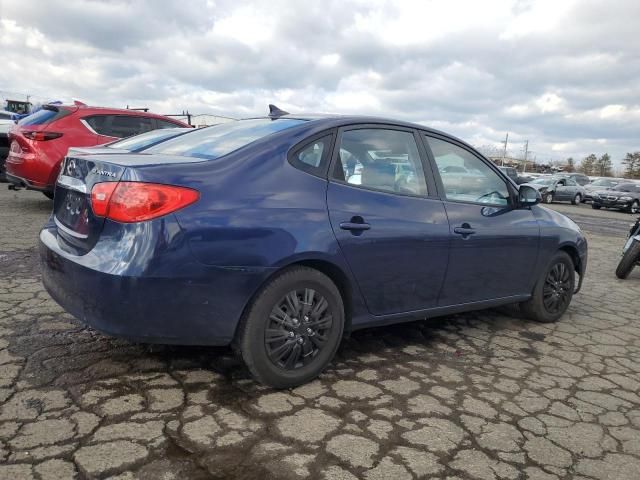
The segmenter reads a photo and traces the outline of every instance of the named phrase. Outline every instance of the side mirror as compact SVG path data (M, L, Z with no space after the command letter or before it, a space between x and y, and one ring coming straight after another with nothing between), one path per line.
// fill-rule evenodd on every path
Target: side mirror
M541 202L542 198L540 192L534 188L530 186L526 185L520 185L518 192L518 202L519 206L524 207L529 207L537 204Z

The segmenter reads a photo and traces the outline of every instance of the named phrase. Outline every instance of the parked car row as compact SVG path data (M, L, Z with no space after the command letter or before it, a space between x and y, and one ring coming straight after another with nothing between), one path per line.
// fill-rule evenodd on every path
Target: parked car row
M518 185L527 184L539 192L544 203L566 201L576 205L589 201L594 209L609 208L621 210L634 214L640 212L640 196L638 195L640 184L632 180L608 177L603 177L592 179L580 173L532 174L518 174L514 167L498 167L504 173Z
M142 111L91 107L76 101L73 105L50 104L44 105L42 109L18 121L8 132L9 152L5 166L7 180L16 188L25 188L42 191L48 197L53 198L54 186L62 161L71 147L89 147L110 143L116 140L160 129L190 128L187 124L175 119Z

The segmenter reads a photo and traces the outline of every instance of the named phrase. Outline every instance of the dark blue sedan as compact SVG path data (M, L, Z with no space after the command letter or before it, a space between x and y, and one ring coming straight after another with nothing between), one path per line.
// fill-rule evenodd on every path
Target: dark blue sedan
M291 387L314 379L332 359L346 331L509 304L519 304L524 315L541 322L554 322L563 315L583 278L587 261L587 242L578 227L568 218L538 205L540 194L530 187L516 185L472 147L451 136L419 125L370 117L294 115L275 109L269 117L244 120L208 128L169 140L138 154L128 153L68 156L65 161L56 186L53 216L39 236L44 282L52 297L77 318L103 332L144 342L208 345L234 345L257 380L275 387Z

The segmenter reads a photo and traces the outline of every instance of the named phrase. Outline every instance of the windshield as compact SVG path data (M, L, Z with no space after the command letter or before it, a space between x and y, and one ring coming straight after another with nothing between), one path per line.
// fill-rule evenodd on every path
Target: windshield
M147 147L155 145L161 142L194 130L190 128L169 128L163 129L155 130L138 135L130 137L107 144L108 147L131 151L131 152L140 151Z
M607 186L607 187L616 185L618 182L612 180L604 179L598 179L591 183L592 186Z
M211 160L223 156L259 139L282 130L302 124L305 120L293 119L281 119L273 120L266 118L236 121L218 125L200 130L188 135L169 140L146 150L149 153L157 153L200 158Z
M636 185L631 183L624 183L626 184L621 184L614 187L612 190L619 191L627 192L631 192L636 190Z
M555 181L555 179L549 178L539 178L535 180L529 183L537 184L548 185L549 185L553 184Z

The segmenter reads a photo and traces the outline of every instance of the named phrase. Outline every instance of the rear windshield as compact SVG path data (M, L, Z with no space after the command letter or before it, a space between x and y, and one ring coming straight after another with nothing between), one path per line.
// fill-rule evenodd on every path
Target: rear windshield
M24 118L19 120L18 124L23 126L48 124L71 113L69 110L62 108L56 110L43 108Z
M155 130L116 141L108 144L108 147L126 150L133 152L141 151L147 147L156 145L161 142L188 132L193 132L194 130L190 128L165 128L163 129Z
M259 139L282 130L302 124L305 120L293 119L280 119L274 120L264 118L260 119L241 120L201 129L190 134L169 140L146 150L149 153L157 153L200 158L209 160L223 156Z

